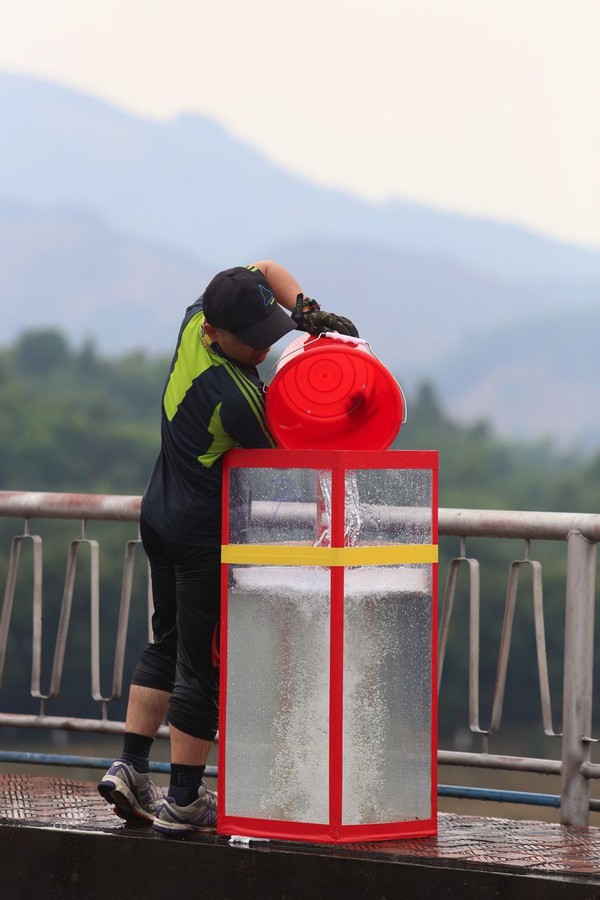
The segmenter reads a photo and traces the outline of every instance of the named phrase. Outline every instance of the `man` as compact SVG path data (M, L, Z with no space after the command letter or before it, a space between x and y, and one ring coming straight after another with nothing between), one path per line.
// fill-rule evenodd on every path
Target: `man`
M350 320L320 310L318 303L305 297L297 281L284 267L272 261L261 261L252 266L231 268L216 275L198 301L186 310L162 400L161 449L141 505L140 534L150 564L153 594L153 642L146 647L133 674L127 710L123 751L97 786L100 793L123 819L152 822L154 831L164 834L211 828L216 824L216 795L205 787L203 776L208 755L218 728L218 646L220 597L221 488L222 456L230 447L275 447L265 421L262 385L255 367L265 360L272 344L296 328L315 334L332 331L358 336ZM168 798L162 800L149 775L149 756L155 733L167 717L171 746L171 771Z

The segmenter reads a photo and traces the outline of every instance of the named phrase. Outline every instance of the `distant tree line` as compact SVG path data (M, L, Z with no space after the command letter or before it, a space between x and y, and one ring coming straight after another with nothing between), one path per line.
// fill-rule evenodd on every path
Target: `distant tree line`
M169 357L152 357L140 351L110 359L100 356L91 342L75 349L57 329L43 329L24 332L14 344L0 350L0 490L142 494L159 446L160 398L169 365ZM559 450L548 441L520 443L500 439L484 420L467 426L452 420L443 409L432 384L422 382L408 399L408 419L395 442L394 449L437 449L440 456L440 506L448 507L589 512L600 511L600 451L593 456ZM489 717L509 562L524 555L519 542L483 541L470 544L468 551L479 558L482 569L481 662L482 691L482 721ZM516 728L540 719L532 612L525 574L523 602L519 602L509 666L509 693L506 713ZM559 720L562 670L562 634L564 626L565 554L539 541L531 552L544 563L544 596L551 682ZM451 737L466 721L468 611L464 600L458 604L445 666L444 686L440 701L441 734ZM0 688L0 709L25 712L30 667L31 607L15 607L3 683ZM122 570L123 524L102 526L102 596L105 604L103 680L109 680ZM44 544L44 609L50 623L58 616L64 581L65 543L74 536L68 523L57 523ZM76 676L65 681L60 703L73 714L89 714L89 685ZM82 611L69 638L69 665L75 673L78 655L89 656L89 612ZM132 613L130 666L144 641L147 620L143 597ZM0 580L4 584L11 538L23 524L0 519ZM456 544L447 539L441 542L440 599L443 592L447 561L459 552ZM117 704L110 716L120 716L123 707ZM137 576L141 586L143 564Z

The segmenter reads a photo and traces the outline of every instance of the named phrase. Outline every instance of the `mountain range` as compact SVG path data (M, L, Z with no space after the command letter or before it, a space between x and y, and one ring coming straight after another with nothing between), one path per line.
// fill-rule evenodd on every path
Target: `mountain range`
M600 444L600 355L594 350L600 315L600 251L551 239L511 224L464 216L397 200L377 204L317 185L283 170L207 117L186 114L166 123L143 119L56 84L9 73L0 73L0 289L5 343L26 328L54 325L76 341L91 338L104 353L119 353L133 348L169 353L184 310L219 268L270 257L288 266L323 307L348 315L409 392L419 379L433 381L450 413L465 420L488 419L502 434L525 439L547 437L569 446L579 443L591 449Z

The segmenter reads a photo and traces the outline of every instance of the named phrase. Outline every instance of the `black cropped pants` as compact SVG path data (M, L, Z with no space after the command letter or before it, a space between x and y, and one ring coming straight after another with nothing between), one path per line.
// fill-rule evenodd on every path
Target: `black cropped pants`
M132 684L171 692L167 721L186 734L209 741L213 740L218 730L219 688L220 549L208 549L197 546L177 544L164 540L142 516L140 522L141 539L150 564L154 609L152 618L153 640L142 653L132 678Z

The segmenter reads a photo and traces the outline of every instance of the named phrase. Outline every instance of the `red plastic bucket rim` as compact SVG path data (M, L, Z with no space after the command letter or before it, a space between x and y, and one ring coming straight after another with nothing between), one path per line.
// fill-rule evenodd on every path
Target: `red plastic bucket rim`
M403 390L391 373L373 352L368 341L332 333L317 336L301 335L281 355L269 372L264 384L267 423L279 445L287 448L370 449L382 450L388 448L406 420L406 404ZM361 388L367 392L354 407L347 407L347 401ZM374 389L379 400L374 407L368 398ZM382 410L389 411L389 428L385 423L386 417ZM355 409L359 418L352 419ZM297 381L300 370L304 375Z
M285 363L286 360L292 358L321 339L326 339L368 349L371 355L386 368L373 349L368 340L341 334L337 332L325 332L315 336L307 333L304 338L304 343L290 351L284 350L280 356L270 368L264 380L262 392L266 394L268 387L273 377ZM406 397L403 389L399 382L394 378L401 395L403 415L401 421L401 425L405 425L407 418L407 408ZM303 335L299 335L292 344L299 340Z

